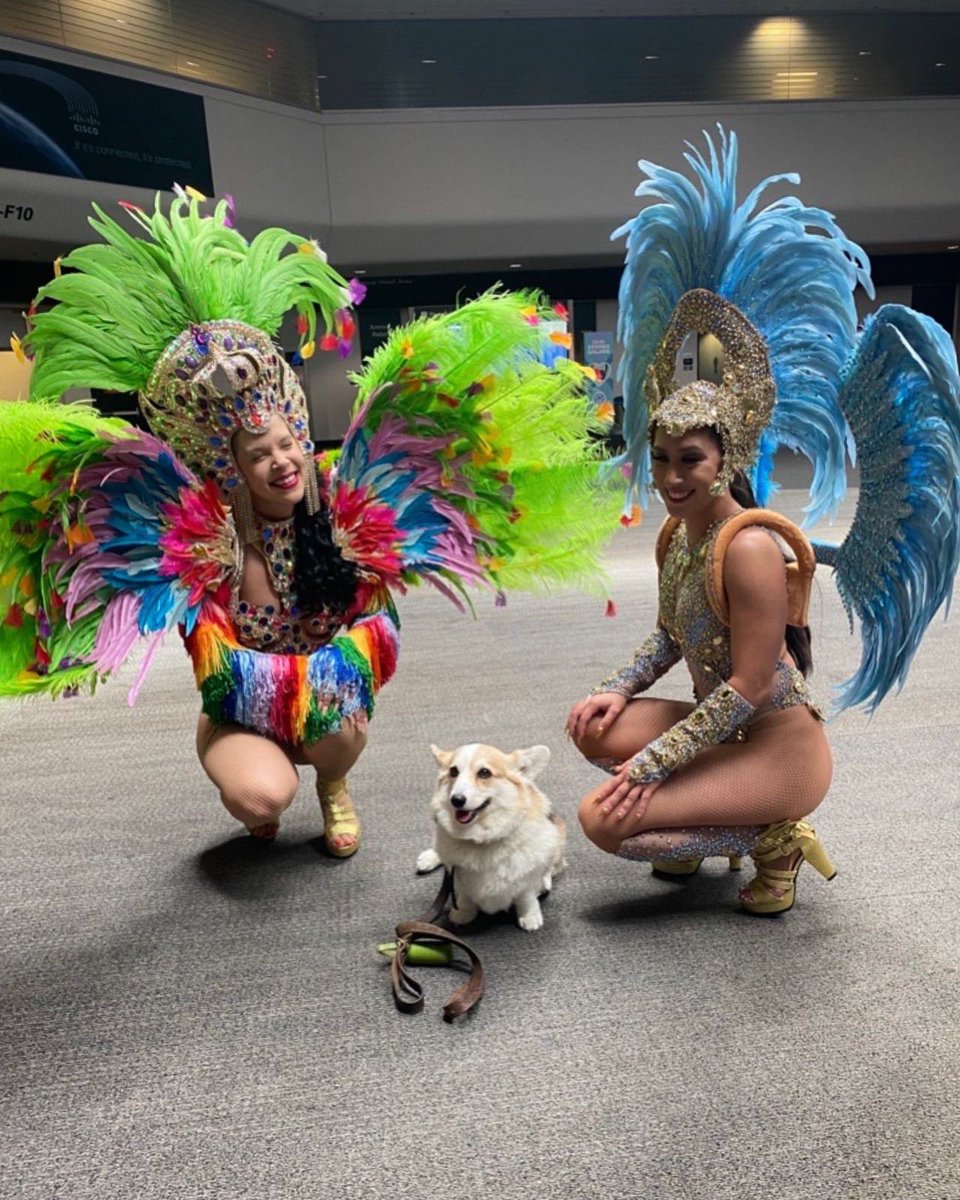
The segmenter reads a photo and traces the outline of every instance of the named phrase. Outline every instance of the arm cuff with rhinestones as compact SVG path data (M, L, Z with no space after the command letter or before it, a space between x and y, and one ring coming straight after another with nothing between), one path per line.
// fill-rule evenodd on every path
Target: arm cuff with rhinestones
M748 725L757 709L728 683L724 682L715 689L685 718L678 722L651 743L633 759L628 773L633 782L647 783L662 780L690 761L703 749L727 741Z

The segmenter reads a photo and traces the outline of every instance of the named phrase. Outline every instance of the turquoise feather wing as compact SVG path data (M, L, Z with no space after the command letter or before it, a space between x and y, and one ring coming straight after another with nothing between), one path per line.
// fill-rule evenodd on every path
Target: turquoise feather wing
M871 714L892 689L903 687L911 662L930 621L941 607L948 608L960 557L960 381L955 348L948 334L932 319L903 306L886 304L867 320L854 355L845 371L839 401L855 439L860 469L860 492L853 525L841 546L814 543L818 561L834 566L837 586L852 625L856 617L861 626L862 652L859 668L838 690L837 710L863 705Z

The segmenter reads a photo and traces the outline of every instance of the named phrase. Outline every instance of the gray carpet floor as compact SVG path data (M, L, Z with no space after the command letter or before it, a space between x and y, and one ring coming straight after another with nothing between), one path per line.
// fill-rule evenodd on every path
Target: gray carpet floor
M795 910L772 922L742 916L736 902L737 878L715 861L684 885L656 880L646 867L602 856L571 827L570 868L545 906L545 929L528 935L505 920L486 921L471 937L488 967L488 995L472 1018L449 1027L438 1010L456 975L421 969L428 1005L419 1017L396 1013L377 943L430 902L438 880L414 875L416 853L431 841L427 807L435 773L428 743L550 744L554 757L541 782L566 817L598 776L563 739L567 708L627 655L655 619L654 514L641 529L617 534L609 559L619 618L604 619L602 601L580 596L514 597L503 611L484 601L475 622L428 593L405 599L401 670L380 699L369 748L352 777L365 822L362 852L343 863L321 853L319 814L307 779L272 848L245 838L220 806L193 755L196 698L184 651L171 639L132 711L124 701L132 669L90 699L0 709L0 904L2 931L0 1195L6 1200L408 1198L672 1198L960 1198L958 1091L958 707L960 632L956 620L933 625L904 691L872 719L848 713L831 725L836 780L815 821L840 871L831 885L803 870ZM827 572L812 606L820 694L851 671L858 654ZM677 669L660 690L685 698L689 683ZM796 516L800 493L785 492L778 507Z

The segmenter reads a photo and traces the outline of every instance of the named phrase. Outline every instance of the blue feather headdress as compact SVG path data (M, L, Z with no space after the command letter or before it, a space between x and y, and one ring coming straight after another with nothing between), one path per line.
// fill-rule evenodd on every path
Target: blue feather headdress
M762 436L753 481L761 505L771 495L773 454L780 445L805 454L814 466L808 524L834 512L845 492L845 451L853 452L837 396L842 370L856 343L856 312L852 294L858 282L873 296L868 261L862 249L846 238L830 214L787 196L755 212L761 195L776 182L799 183L796 174L775 175L764 180L738 205L736 192L737 138L719 127L719 148L707 134L707 157L691 146L686 156L696 180L643 160L638 164L647 177L635 194L658 199L611 236L627 236L627 257L619 294L619 336L625 348L619 374L623 382L625 452L617 464L630 464L627 504L644 503L643 490L650 478L647 439L648 417L643 391L646 374L681 296L696 287L711 290L738 308L761 334L767 350L778 397L772 419Z

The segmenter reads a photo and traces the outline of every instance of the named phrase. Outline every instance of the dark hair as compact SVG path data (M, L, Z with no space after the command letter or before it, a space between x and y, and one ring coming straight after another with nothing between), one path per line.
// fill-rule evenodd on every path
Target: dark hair
M787 624L785 631L785 641L789 652L801 673L806 677L812 672L813 666L811 632L809 626L798 626ZM735 501L746 509L759 507L750 482L744 472L736 471L730 486L730 492ZM712 427L703 427L705 431L723 452L722 440L718 431Z
M301 500L294 509L295 562L294 567L294 588L301 613L314 613L325 609L342 616L354 602L359 581L359 575L356 565L344 557L333 539L329 511L323 499L319 511L312 515L307 512L305 500Z

